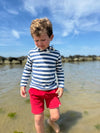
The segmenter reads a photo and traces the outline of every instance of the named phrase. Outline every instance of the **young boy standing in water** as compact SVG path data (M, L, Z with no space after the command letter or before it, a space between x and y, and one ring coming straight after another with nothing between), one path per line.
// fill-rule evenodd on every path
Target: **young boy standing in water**
M47 108L49 108L50 112L50 117L47 121L50 126L54 129L56 133L59 133L60 129L58 124L55 122L59 119L60 115L59 111L59 107L61 104L59 98L63 95L64 81L64 75L62 67L61 58L60 53L52 47L50 46L49 45L52 40L54 36L53 35L52 25L49 19L47 18L43 18L41 19L37 19L32 21L30 29L31 30L31 34L34 40L36 46L37 47L32 50L30 50L28 56L26 64L24 68L21 81L20 93L22 97L26 97L26 88L29 77L32 76L30 86L29 92L30 96L31 109L33 114L34 114L34 118L36 131L38 133L44 133L44 100L46 103ZM57 80L56 82L56 78L57 76Z

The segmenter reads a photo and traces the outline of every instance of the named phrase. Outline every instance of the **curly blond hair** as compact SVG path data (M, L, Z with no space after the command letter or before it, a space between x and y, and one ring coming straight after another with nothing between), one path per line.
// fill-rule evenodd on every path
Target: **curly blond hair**
M46 34L50 37L53 33L52 24L48 18L40 18L42 19L37 19L33 20L30 27L30 31L33 38L34 38L34 35L39 36L41 36L42 33L48 33Z

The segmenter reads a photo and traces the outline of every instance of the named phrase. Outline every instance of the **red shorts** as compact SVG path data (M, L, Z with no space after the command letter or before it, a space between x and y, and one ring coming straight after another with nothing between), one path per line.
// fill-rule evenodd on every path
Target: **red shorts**
M59 107L61 104L58 97L58 94L56 94L57 89L46 91L42 91L34 88L30 88L29 91L30 96L31 110L33 114L39 114L43 112L44 110L44 100L46 103L47 108L50 108L51 109Z

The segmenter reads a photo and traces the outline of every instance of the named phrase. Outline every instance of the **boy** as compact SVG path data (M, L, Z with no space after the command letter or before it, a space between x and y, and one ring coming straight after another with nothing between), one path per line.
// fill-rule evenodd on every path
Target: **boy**
M44 100L45 100L47 108L49 108L50 112L50 117L47 121L50 126L54 129L56 133L59 133L60 129L58 125L55 121L56 121L59 119L60 115L59 111L59 107L61 104L59 100L59 98L63 95L64 81L64 74L62 68L61 57L59 52L49 45L52 40L54 36L53 35L52 25L49 19L47 18L43 18L41 19L37 19L32 21L30 28L32 37L33 37L36 47L37 48L35 48L29 52L27 60L22 76L21 82L20 93L22 97L26 97L26 86L29 78L32 73L32 78L31 80L29 92L30 96L30 100L32 112L34 114L34 118L36 131L38 133L44 133L44 112L43 114L44 108ZM57 78L57 83L56 80L56 76Z

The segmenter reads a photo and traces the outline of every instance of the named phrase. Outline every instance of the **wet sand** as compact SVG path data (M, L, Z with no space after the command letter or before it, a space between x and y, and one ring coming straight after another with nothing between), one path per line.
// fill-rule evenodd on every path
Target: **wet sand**
M65 90L63 97L61 99L62 104L60 108L61 116L58 122L58 125L59 123L61 129L61 133L85 133L83 132L90 133L99 133L100 131L100 127L97 130L96 125L100 126L100 97L100 91L90 93L89 94L87 90L80 90L76 88L78 87L74 87L74 90L69 91ZM24 133L35 133L34 124L34 118L32 112L31 114L31 110L30 103L26 102L26 99L29 99L29 94L25 100L25 98L21 98L19 94L19 88L16 88L12 91L7 92L7 94L3 94L0 98L0 108L2 108L2 110L0 112L0 133ZM46 133L54 133L52 129L45 123L45 129ZM13 118L9 118L7 114L11 112L16 112L16 116ZM46 120L49 116L49 111L47 108L45 111L45 118Z

